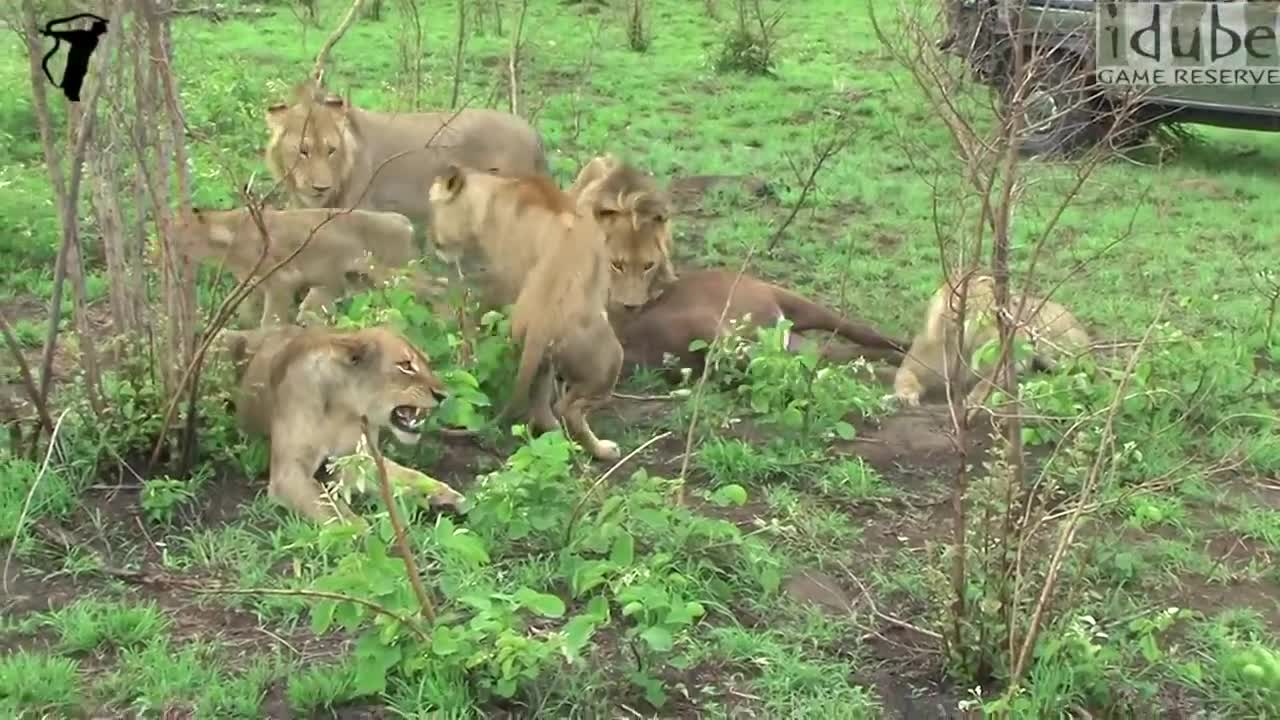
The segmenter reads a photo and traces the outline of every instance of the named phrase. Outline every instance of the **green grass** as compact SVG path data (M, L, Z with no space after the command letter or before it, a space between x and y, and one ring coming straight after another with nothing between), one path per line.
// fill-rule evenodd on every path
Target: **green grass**
M11 597L0 612L0 714L23 717L187 713L209 718L314 717L379 708L406 717L613 717L621 704L647 717L865 718L938 715L974 698L978 683L948 661L936 636L949 630L950 481L958 464L940 431L917 428L878 400L886 390L849 365L819 376L765 344L752 350L754 363L709 382L691 455L686 508L670 504L694 400L615 402L594 424L628 450L664 431L673 432L586 496L598 474L557 439L502 441L500 458L434 440L390 454L465 487L478 509L450 522L413 510L411 539L442 618L428 650L406 625L296 594L315 589L351 593L413 616L417 606L373 500L358 503L376 525L372 537L355 539L288 515L263 493L266 446L242 436L223 404L225 367L205 376L199 470L138 485L162 404L141 351L107 377L108 416L91 422L73 374L55 385L54 409L71 408L49 469L6 444L0 452L0 540L14 541ZM1069 556L1022 694L1008 699L1012 718L1058 717L1074 705L1100 717L1163 717L1174 711L1245 719L1280 715L1280 678L1243 671L1261 649L1277 651L1280 530L1280 447L1275 426L1277 338L1264 338L1268 302L1256 271L1280 266L1273 228L1280 202L1280 136L1198 127L1194 139L1160 164L1110 161L1096 172L1051 237L1037 277L1103 340L1138 338L1156 317L1186 334L1152 349L1135 399L1123 407L1099 502ZM788 2L773 78L715 71L734 11L728 1L711 21L700 3L651 0L646 52L629 50L622 2L593 15L581 4L531 3L525 29L521 106L544 136L557 180L566 186L584 161L603 151L627 157L665 181L688 175L752 175L771 181L778 203L719 188L674 220L677 266L736 265L755 247L752 273L796 288L898 336L910 336L939 277L933 194L954 197L961 187L947 133L903 71L881 51L862 2ZM303 29L287 5L242 3L274 14L174 20L175 67L187 126L196 205L228 208L250 175L263 182L264 109L309 72L316 51L345 8L320 2L320 27ZM0 72L0 214L0 305L29 361L39 355L60 227L51 201L20 44L7 34ZM409 109L409 81L398 55L406 24L390 2L383 21L359 20L335 49L325 83L363 108ZM508 1L500 37L491 22L467 37L461 96L470 106L506 105L505 60L514 17ZM431 4L424 10L422 108L447 107L453 84L453 11ZM1018 208L1012 262L1022 270L1068 169L1044 162L1027 164L1040 182ZM815 143L834 126L855 130L855 142L825 165L814 192L771 253L762 247L799 197ZM1054 508L1076 496L1097 449L1084 441L1056 457L1041 486ZM1047 415L1097 411L1103 387L1072 376L1039 379ZM96 228L84 225L88 302L106 316L108 283ZM986 459L973 467L971 513L1000 506L1000 465ZM438 366L456 369L446 334L433 320L409 323ZM1038 590L1054 535L1028 551L1024 601ZM831 580L841 611L795 590L801 572ZM976 559L969 593L986 632L989 573ZM473 371L486 391L510 374L509 355ZM64 551L31 526L59 522L82 542ZM357 325L399 300L374 293L367 312L348 305L343 319ZM999 662L979 699L991 704L1001 692ZM631 381L627 392L663 392L658 383ZM1069 278L1073 263L1115 244ZM960 207L949 207L942 227L959 226ZM588 632L594 602L609 610ZM200 297L216 296L206 276Z

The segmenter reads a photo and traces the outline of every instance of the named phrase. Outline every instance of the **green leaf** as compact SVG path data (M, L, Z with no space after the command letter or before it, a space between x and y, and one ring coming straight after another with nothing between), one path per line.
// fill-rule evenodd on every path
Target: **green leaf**
M431 651L438 656L445 656L456 654L461 648L461 644L458 639L459 633L454 631L451 627L442 625L435 628L432 634Z
M610 554L610 561L620 567L629 567L634 561L634 539L629 533L623 532L614 541Z
M311 632L316 635L321 635L327 632L333 621L337 604L335 601L325 600L316 603L313 607L311 615Z
M388 670L400 660L401 654L399 648L380 644L376 634L371 633L360 638L355 647L355 671L354 692L359 696L379 694L385 691Z
M1163 654L1158 646L1154 635L1148 634L1142 636L1139 645L1140 650L1144 658L1148 663L1153 663L1160 659Z
M748 498L747 490L738 484L727 484L717 489L710 497L711 502L721 507L731 505L741 506L745 504Z
M351 632L356 630L361 624L363 613L363 608L357 604L344 601L338 604L334 612L334 618L344 630Z
M760 573L759 578L763 589L767 595L771 595L777 592L780 586L781 580L780 576L776 569L771 567L766 567Z
M515 601L521 606L529 609L545 617L556 618L562 617L567 609L564 603L558 596L538 592L526 587L521 587L514 595Z
M834 430L836 434L840 439L848 441L854 439L856 435L856 430L850 423L843 421L837 421L834 426Z
M573 662L578 658L581 650L588 644L598 625L597 619L589 615L578 615L567 622L563 628L564 640L562 651L568 661Z
M489 564L490 559L482 539L465 529L460 529L442 538L441 545L465 561L477 565Z
M674 642L671 632L660 626L651 626L640 633L640 637L654 650L660 652L665 652L672 649Z
M592 560L583 562L574 570L570 583L572 591L575 597L579 596L603 583L605 576L609 570L608 564L602 561Z

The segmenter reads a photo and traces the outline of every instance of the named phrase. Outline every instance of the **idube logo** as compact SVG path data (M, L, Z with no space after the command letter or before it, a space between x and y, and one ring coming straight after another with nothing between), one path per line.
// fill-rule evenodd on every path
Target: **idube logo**
M1097 2L1096 9L1095 63L1098 83L1109 85L1152 86L1244 85L1280 84L1280 1L1245 2L1238 0L1220 0L1208 2Z

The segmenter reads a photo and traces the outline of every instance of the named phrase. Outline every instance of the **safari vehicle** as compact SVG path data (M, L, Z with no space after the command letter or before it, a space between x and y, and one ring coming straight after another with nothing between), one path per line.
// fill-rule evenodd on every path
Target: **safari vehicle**
M949 34L940 44L945 51L966 57L978 80L1001 91L1001 97L1007 100L1013 68L1013 42L1021 43L1024 61L1035 56L1040 60L1026 65L1032 73L1024 100L1026 130L1020 147L1029 155L1065 153L1097 142L1113 129L1139 134L1165 121L1280 132L1280 85L1161 85L1138 88L1097 84L1094 77L1096 17L1097 7L1106 3L1092 0L951 0L947 7Z

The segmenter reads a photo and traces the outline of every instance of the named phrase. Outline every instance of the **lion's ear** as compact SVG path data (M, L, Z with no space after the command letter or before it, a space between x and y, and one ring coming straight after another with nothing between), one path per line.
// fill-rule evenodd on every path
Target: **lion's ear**
M265 116L266 122L270 130L277 132L283 128L285 117L289 108L287 104L283 103L276 103L267 108Z
M450 195L454 195L461 191L465 185L466 180L465 175L460 165L452 163L442 172L441 177L444 182L445 188Z
M592 210L594 217L598 220L608 220L616 217L626 211L621 194L613 195L605 192L595 193L595 197L592 203Z
M670 204L662 194L651 192L641 192L632 198L631 205L635 214L641 218L661 224L665 223L669 220L670 212Z
M357 335L338 337L331 340L333 347L340 357L352 367L368 367L376 363L380 355L380 346L371 339Z

